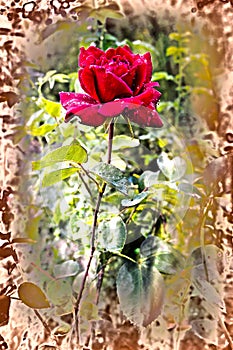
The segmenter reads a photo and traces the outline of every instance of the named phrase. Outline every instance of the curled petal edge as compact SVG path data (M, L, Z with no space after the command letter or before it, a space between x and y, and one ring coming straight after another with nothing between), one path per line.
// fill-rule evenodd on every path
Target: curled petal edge
M157 111L151 105L145 106L143 100L149 94L153 96L155 89L147 90L141 100L139 94L137 97L121 99L101 104L97 102L89 96L84 94L60 92L60 96L61 104L66 110L65 122L69 121L75 116L79 116L81 124L92 126L99 126L103 124L107 118L112 118L121 114L141 126L158 127L162 127L163 123Z

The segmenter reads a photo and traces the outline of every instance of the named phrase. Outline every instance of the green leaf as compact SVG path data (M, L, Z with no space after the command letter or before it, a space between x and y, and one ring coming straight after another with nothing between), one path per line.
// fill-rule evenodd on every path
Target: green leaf
M127 196L128 194L129 181L128 180L124 175L124 173L122 172L117 168L110 164L101 163L99 164L90 171L95 174L117 190Z
M180 41L182 39L182 35L178 33L174 32L169 34L169 39L171 40Z
M52 280L47 284L47 288L46 290L49 300L57 307L56 311L58 315L61 315L70 313L73 311L72 300L72 289L70 284L68 280L62 279L64 280L61 279L57 280Z
M79 83L78 76L77 72L73 72L69 74L70 83L69 84L69 91L72 91L79 92Z
M157 141L158 146L161 148L163 148L167 146L168 144L168 140L161 138L160 137Z
M104 37L105 40L116 42L117 41L117 37L114 36L108 33L106 33Z
M160 171L155 172L149 171L151 170L146 170L140 177L138 182L141 189L145 189L143 188L148 187L153 186L153 185L158 183L158 178Z
M160 314L162 309L165 291L164 281L161 275L153 264L153 259L148 259L144 264L138 264L130 262L125 263L120 269L117 278L117 291L122 311L129 320L139 326L143 326L145 327L152 323Z
M147 192L143 192L139 194L138 195L131 199L124 199L121 201L121 205L125 207L131 207L136 205L142 202L148 195L148 193Z
M160 156L157 159L157 163L159 168L162 172L170 181L174 181L174 182L181 179L185 174L186 170L186 163L184 159L178 156L171 159L168 157L167 153L163 152L162 152Z
M53 89L55 82L64 83L70 82L69 81L69 77L66 75L61 73L57 73L59 74L56 74L52 76L48 79L48 81L50 89Z
M37 103L40 108L44 109L44 111L53 117L59 117L61 113L61 104L57 102L51 101L41 96Z
M78 172L80 170L77 168L72 168L74 167L70 168L61 169L48 173L45 174L42 181L42 187L47 187L53 185L58 182L63 180L69 177L73 174Z
M170 76L167 72L160 71L162 72L155 72L152 76L152 80L154 81L163 80L161 79L169 80L173 80L174 82L174 78L171 74Z
M80 273L74 278L74 280L72 286L72 290L76 293L78 294L80 291L80 287L81 289L83 279L85 275L85 271L84 271ZM89 285L90 281L90 276L87 276L87 285Z
M157 58L159 54L158 49L153 45L145 41L140 40L136 40L132 42L128 41L130 40L125 40L123 44L129 45L133 52L141 54L145 54L146 52L150 52L150 55L151 53L153 63L157 64Z
M30 127L28 128L29 132L32 136L43 136L45 135L56 128L57 126L57 124L44 124L38 127L34 126L31 129Z
M49 308L50 306L49 302L46 297L43 291L36 285L30 282L24 282L19 286L18 291L18 293L19 297L24 304L31 308L38 309Z
M121 251L123 248L126 240L127 234L125 223L123 221L120 217L115 217L110 220L101 222L98 228L98 244L100 248L101 249L105 249L108 251L112 252L117 251Z
M48 81L50 77L52 77L56 72L56 70L50 70L50 72L49 70L41 80L43 83Z
M85 300L83 301L82 301L80 309L80 317L85 320L88 321L96 321L100 319L98 315L98 306L94 303L90 301L86 300Z
M181 253L173 248L172 246L164 241L158 237L154 236L150 236L141 244L140 251L141 254L145 259L153 257L154 259L154 265L161 273L170 274L175 274L179 270L183 269L185 262L185 260Z
M53 76L52 78L57 82L61 83L65 83L69 82L69 76L65 74L59 73L54 75Z
M113 140L113 148L111 149L115 150L113 151L126 148L130 148L137 147L140 145L140 141L138 139L132 138L126 135L116 135Z
M194 184L194 187L191 183L183 182L178 185L179 190L192 197L194 197L198 198L198 199L202 197L202 194Z
M167 48L166 52L166 56L172 56L177 55L179 51L178 47L174 46L171 46Z
M190 37L191 37L191 33L187 31L188 32L180 33L174 32L169 34L169 38L170 40L174 40L178 42L188 42Z
M56 336L64 336L69 333L71 329L71 325L65 323L63 324L62 324L58 326L53 330L53 334ZM49 348L49 350L53 350L51 349Z
M55 265L54 268L54 276L57 278L63 278L67 277L74 276L80 272L80 266L76 261L70 260L68 260L60 264Z
M172 108L174 108L174 103L169 101L167 102L159 102L159 105L158 103L157 108L158 112L161 112L165 109L169 110L168 111Z
M166 56L174 56L176 57L182 54L187 54L188 52L187 48L181 47L171 46L167 48L166 52Z
M107 195L103 198L103 202L110 203L111 205L118 206L121 204L121 200L124 198L125 198L123 194L117 192L113 192L115 193L112 193L108 195Z
M87 153L86 151L81 145L77 144L71 144L73 145L63 146L51 152L44 156L41 160L33 162L33 170L39 170L45 167L47 167L60 162L68 161L78 163L83 163L87 161Z
M38 79L38 86L39 84L38 90L41 95L41 91L43 84L44 84L50 80L52 76L56 73L56 70L50 70L52 71L48 71L45 75L45 76L41 78L40 76Z
M184 260L182 257L181 262L179 259L181 255L182 254L174 254L174 252L172 253L168 253L160 252L162 253L157 253L154 260L154 264L159 271L164 274L169 275L173 275L177 273L177 271L181 270L184 265L184 264L181 263L185 261Z

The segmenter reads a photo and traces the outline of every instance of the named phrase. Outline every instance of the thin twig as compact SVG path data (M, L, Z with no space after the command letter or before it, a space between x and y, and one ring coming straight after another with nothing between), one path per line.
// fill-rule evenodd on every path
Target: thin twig
M81 174L79 174L80 178L84 185L92 200L93 202L94 200L94 198L90 189L84 178Z
M95 303L97 305L98 305L100 296L100 293L103 281L105 269L106 265L102 265L104 266L101 266L99 273L98 272L97 287L96 285L97 293Z
M51 331L49 326L48 325L37 310L35 309L34 308L34 312L43 325L45 329L49 334L50 335L51 335Z
M83 166L80 162L79 165L87 176L96 184L97 188L99 188L99 184L98 183L89 173Z

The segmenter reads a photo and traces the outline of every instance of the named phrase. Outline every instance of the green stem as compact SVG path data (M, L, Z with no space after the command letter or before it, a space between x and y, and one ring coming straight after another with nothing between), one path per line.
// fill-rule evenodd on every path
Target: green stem
M114 255L116 255L123 258L128 260L136 264L137 262L133 259L119 252L114 252Z
M80 305L83 294L85 287L91 264L92 260L93 259L96 247L95 246L95 242L97 223L100 206L106 187L106 183L105 182L100 190L99 188L99 192L95 209L93 222L91 236L91 251L85 272L77 299L75 307L75 321L77 341L79 344L79 315ZM111 163L112 145L113 138L114 132L114 119L112 119L109 130L108 145L107 161L109 165Z
M96 46L101 49L103 50L104 49L103 45L105 32L105 25L98 20L97 21L97 30L98 40L96 42Z

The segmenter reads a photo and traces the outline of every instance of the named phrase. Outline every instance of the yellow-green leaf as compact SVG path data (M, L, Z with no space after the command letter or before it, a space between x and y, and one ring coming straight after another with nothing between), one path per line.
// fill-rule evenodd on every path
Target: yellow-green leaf
M81 304L80 312L80 316L86 320L90 321L94 320L98 320L99 319L98 312L98 307L93 303L89 301L83 301Z
M61 169L48 173L45 174L43 179L42 182L42 187L47 187L52 185L69 177L73 174L79 171L79 169L77 168L72 168L74 167L70 168Z
M140 141L138 139L130 137L126 135L116 135L113 140L113 148L114 152L116 150L127 148L132 148L137 147L140 145Z
M38 309L49 308L50 306L49 302L43 291L42 291L40 287L39 287L33 283L29 282L24 282L19 286L18 291L18 293L19 297L23 303L29 307L34 309Z
M34 171L35 170L39 170L45 167L47 167L60 162L68 161L78 163L83 163L87 161L87 153L86 151L81 145L77 144L71 144L73 145L64 146L57 149L51 152L44 156L41 160L33 162L32 166Z
M159 72L155 72L152 77L153 80L155 81L164 79L167 80L174 80L174 77L173 76L168 74L167 72L161 71Z
M71 326L68 324L64 324L60 325L54 329L53 334L56 336L63 336L67 334L71 330Z
M174 46L171 46L167 48L166 52L166 56L175 55L177 55L178 51L178 47Z
M44 124L38 127L34 126L28 130L31 135L34 136L43 136L45 135L56 128L57 124Z
M45 97L41 97L38 102L39 107L40 107L46 111L44 112L46 112L53 117L59 117L61 112L61 104L57 102L52 101L44 98Z

